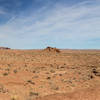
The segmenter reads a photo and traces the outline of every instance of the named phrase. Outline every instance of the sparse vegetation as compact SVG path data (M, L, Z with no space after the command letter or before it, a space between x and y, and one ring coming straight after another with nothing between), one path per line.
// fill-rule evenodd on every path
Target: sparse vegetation
M27 98L29 99L27 100L32 100L36 97L42 97L48 95L59 93L63 93L75 91L78 89L90 88L95 87L100 84L100 79L99 81L100 73L100 58L100 51L86 51L68 50L60 50L60 52L55 52L55 49L53 48L48 48L44 50L2 50L0 52L0 83L2 84L0 87L0 93L5 96L7 95L11 95L13 96L9 99L12 100L24 100ZM17 96L12 94L13 89L14 91L15 89ZM20 95L20 99L18 98Z
M11 95L11 100L18 100L18 96L16 95Z
M32 96L38 96L40 94L35 92L30 92L29 95Z
M9 74L5 72L4 74L3 72L3 76L7 76Z
M17 73L17 70L16 69L12 72Z

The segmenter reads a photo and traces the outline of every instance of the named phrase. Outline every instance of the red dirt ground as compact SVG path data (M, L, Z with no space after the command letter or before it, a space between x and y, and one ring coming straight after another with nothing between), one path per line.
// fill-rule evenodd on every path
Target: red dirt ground
M60 50L60 52L57 52L55 47L55 50L53 49L49 51L48 49L44 50L0 50L0 100L100 100L100 87L99 89L100 83L100 51L98 50Z

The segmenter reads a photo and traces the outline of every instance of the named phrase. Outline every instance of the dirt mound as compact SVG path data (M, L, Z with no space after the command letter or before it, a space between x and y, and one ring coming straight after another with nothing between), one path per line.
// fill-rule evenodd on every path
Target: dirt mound
M50 47L46 47L48 48L44 49L44 51L49 52L53 52L60 53L60 50L56 48Z
M0 47L1 50L7 49L11 49L10 48L6 47Z

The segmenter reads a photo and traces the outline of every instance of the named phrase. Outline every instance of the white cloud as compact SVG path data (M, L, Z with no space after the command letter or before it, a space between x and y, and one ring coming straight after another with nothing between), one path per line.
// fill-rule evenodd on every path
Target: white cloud
M11 47L15 47L13 42L11 41L16 41L17 44L17 41L20 48L22 45L23 44L31 44L31 42L32 42L36 43L42 41L42 42L46 41L42 39L54 40L52 41L56 43L56 44L58 43L59 44L61 40L63 44L64 43L68 41L76 41L76 43L80 41L80 43L86 41L90 40L88 39L100 38L100 12L99 14L100 8L100 4L99 0L93 1L89 1L82 2L78 4L70 6L56 5L54 8L46 10L49 7L44 7L35 14L31 14L31 16L15 16L10 19L6 24L0 26L0 38L5 38L7 42L7 43L11 43ZM2 36L3 33L3 37Z

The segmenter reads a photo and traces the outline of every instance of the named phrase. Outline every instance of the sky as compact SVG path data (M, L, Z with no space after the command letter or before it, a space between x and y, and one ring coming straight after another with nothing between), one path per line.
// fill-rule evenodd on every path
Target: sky
M0 0L0 46L11 47L9 48L16 49L40 49L49 46L65 49L100 49L100 0Z

